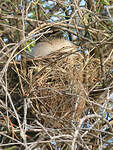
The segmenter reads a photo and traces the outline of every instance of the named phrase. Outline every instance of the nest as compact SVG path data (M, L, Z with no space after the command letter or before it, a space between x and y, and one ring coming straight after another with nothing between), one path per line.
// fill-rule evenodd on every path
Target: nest
M85 93L83 85L83 58L81 54L77 53L75 55L64 58L60 57L62 59L58 61L58 57L55 58L54 56L50 58L40 59L35 62L36 67L30 67L28 71L30 73L32 69L32 75L30 83L31 89L30 94L31 92L32 97L36 98L31 100L35 103L35 104L40 112L51 116L51 118L55 118L53 122L50 118L49 121L49 123L45 117L45 124L48 124L49 128L51 123L54 128L55 128L61 127L63 122L68 127L71 123L73 112L75 111L75 107L74 105L79 98L78 105L76 109L76 114L73 118L75 121L78 117L75 117L81 115L83 110L85 106ZM82 106L84 107L80 107L80 105Z

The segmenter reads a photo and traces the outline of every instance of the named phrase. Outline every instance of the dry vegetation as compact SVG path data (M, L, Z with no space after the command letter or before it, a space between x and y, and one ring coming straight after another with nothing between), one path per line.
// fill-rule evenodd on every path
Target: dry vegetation
M113 21L109 14L112 14L108 8L108 12L102 12L104 5L111 6L112 1L105 4L103 0L102 3L93 3L93 0L89 1L87 0L87 6L80 7L80 1L75 0L65 4L63 0L56 1L56 3L51 3L52 7L48 6L44 7L45 1L25 1L5 0L1 0L0 7L0 130L0 149L11 150L59 150L85 150L112 150L113 144L113 131L112 127L113 123L112 119L113 117L113 55ZM36 59L33 59L26 57L26 52L33 47L33 42L52 32L51 26L63 31L68 36L67 32L73 36L73 41L79 48L77 51L74 46L70 48L70 52L56 52L45 57L40 57ZM60 18L56 23L55 21L49 22L48 20L60 9L64 16L59 14L55 15ZM72 11L69 15L68 11L69 5ZM48 13L45 11L49 10Z

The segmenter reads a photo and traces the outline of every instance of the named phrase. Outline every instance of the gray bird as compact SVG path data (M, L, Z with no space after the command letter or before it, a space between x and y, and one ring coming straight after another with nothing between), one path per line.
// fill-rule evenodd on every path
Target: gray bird
M64 39L65 38L57 38L55 39L56 38L52 39L49 41L44 41L40 42L37 44L36 44L31 53L31 55L35 58L39 57L40 56L47 56L49 54L58 50L60 50L64 52L68 52L73 45L73 43L69 41Z

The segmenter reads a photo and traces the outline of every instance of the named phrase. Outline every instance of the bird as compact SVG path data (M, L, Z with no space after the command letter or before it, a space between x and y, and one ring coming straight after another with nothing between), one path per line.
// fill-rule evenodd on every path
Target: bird
M40 56L46 56L52 53L53 52L60 50L63 52L67 52L69 51L72 46L73 48L73 43L70 41L63 38L55 38L51 39L47 41L42 41L36 44L31 53L31 55L35 58L36 58Z
M41 37L43 38L40 38L37 44L35 45L30 54L32 57L36 58L40 56L46 56L52 53L53 52L60 50L62 51L60 52L67 52L75 45L71 42L73 41L66 40L64 37L64 31L54 27L52 27L50 31L52 32L45 35Z

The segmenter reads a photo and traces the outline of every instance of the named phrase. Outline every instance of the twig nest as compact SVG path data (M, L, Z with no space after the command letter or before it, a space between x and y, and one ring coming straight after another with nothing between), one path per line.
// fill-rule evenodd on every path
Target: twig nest
M65 53L56 52L56 55L50 55L47 57L40 58L35 61L34 62L36 66L33 70L32 77L31 85L32 89L31 91L31 95L36 98L32 101L36 103L35 104L36 109L38 108L39 111L45 114L50 114L50 116L54 116L56 118L60 118L59 123L53 122L54 127L59 126L61 126L62 119L66 121L67 120L72 120L72 115L74 120L77 120L81 115L84 109L85 105L85 98L86 100L85 90L83 84L83 56L79 53L78 52L74 54L70 55L69 56L69 52ZM75 109L76 101L78 100L77 105ZM70 123L69 121L67 125L71 124Z

